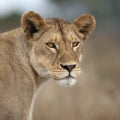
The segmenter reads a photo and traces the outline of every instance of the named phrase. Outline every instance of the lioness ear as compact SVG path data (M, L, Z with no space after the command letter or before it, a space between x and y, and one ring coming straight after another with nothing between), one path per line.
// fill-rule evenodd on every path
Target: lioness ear
M76 25L80 33L82 33L84 36L83 40L87 38L88 38L88 37L93 31L95 27L96 23L94 17L91 15L84 15L74 20L72 24Z
M32 36L42 28L47 25L46 24L46 23L44 19L38 14L32 11L30 11L24 14L23 15L21 19L21 26L24 31L26 36L28 39L34 37Z

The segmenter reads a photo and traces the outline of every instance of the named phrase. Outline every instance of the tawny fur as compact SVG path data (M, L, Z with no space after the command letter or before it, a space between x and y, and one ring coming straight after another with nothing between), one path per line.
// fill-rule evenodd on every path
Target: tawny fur
M69 23L61 19L56 18L52 19L44 19L38 14L32 11L31 11L24 14L21 19L21 27L4 33L0 34L0 120L26 120L30 119L29 116L33 97L37 90L40 85L46 80L51 79L58 81L63 79L69 73L65 69L60 66L62 65L68 65L75 64L76 66L71 73L75 78L79 74L80 70L80 63L81 59L83 40L88 37L89 34L94 30L95 26L95 21L93 16L89 15L85 15L77 19L73 23ZM79 42L78 47L72 49L73 42ZM56 46L56 48L50 48L52 44L53 42ZM47 43L50 43L48 47Z

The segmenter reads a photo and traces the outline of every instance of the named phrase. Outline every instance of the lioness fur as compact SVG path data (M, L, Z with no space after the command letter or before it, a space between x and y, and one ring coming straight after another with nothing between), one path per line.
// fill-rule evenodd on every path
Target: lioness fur
M49 79L53 79L61 85L67 86L75 85L76 79L80 72L80 64L82 56L82 50L83 42L93 31L95 27L95 18L91 15L84 15L76 19L71 23L59 18L46 19L42 18L39 14L32 11L25 13L21 18L21 25L19 28L0 34L0 120L28 120L32 119L30 114L32 101L33 101L33 97L40 85L45 81Z

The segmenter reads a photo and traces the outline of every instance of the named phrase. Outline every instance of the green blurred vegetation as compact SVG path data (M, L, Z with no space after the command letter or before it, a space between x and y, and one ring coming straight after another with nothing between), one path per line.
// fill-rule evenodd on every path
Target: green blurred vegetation
M5 17L1 18L0 19L0 32L3 32L17 27L20 26L20 19L21 15L19 13L15 12Z
M119 13L120 15L120 1L118 0L52 0L50 1L57 3L55 4L63 3L61 4L68 3L66 4L73 3L78 3L78 4L80 3L84 5L91 11L96 12L96 14L99 13L102 15L106 15L110 16L108 15L113 16L120 17Z

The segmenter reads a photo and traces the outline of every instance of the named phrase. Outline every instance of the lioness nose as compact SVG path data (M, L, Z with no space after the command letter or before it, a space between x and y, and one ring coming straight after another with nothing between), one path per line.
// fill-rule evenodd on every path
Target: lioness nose
M62 68L68 71L69 72L70 72L76 67L75 63L74 65L66 65L60 64Z

